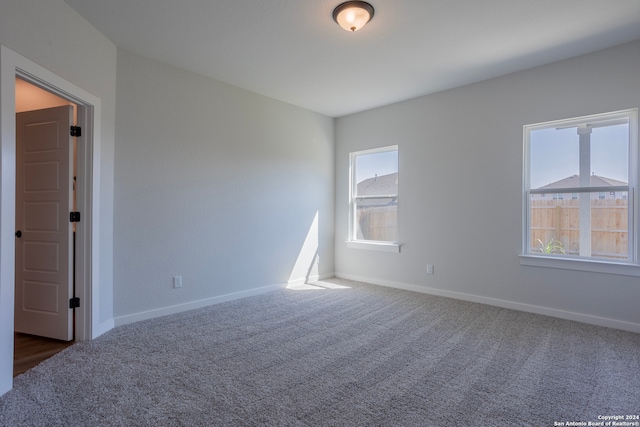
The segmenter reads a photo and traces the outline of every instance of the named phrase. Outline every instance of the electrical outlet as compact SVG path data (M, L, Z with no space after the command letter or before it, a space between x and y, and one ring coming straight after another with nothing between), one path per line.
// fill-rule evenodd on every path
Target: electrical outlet
M176 288L181 288L182 286L182 276L174 276L173 281L173 287Z
M434 265L430 264L427 264L427 274L429 275L433 275L434 273Z

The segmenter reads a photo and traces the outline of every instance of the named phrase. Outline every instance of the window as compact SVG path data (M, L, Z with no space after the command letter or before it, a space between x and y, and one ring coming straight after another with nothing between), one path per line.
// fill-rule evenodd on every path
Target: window
M393 146L370 150L350 153L350 203L349 242L369 244L370 248L397 247L398 237L398 146ZM350 247L363 247L355 245Z
M567 259L587 259L620 263L636 263L634 210L636 206L634 199L634 189L638 181L637 175L638 161L637 110L619 112L526 126L524 128L525 150L524 197L525 215L523 237L525 255L539 255ZM545 194L552 194L552 200L544 199Z

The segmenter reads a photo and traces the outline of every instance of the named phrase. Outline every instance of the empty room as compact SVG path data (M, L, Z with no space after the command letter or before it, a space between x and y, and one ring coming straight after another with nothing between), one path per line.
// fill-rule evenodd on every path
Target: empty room
M237 0L0 0L0 426L177 426L246 425L347 426L640 425L640 142L637 130L640 95L640 4L637 0L441 1ZM41 342L50 358L22 355L25 339ZM34 363L18 370L26 356Z

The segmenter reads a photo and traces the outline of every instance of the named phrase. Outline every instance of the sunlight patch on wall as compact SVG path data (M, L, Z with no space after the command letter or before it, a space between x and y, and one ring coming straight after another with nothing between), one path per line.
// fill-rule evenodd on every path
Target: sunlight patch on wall
M301 285L318 280L319 276L319 257L318 253L319 243L319 212L316 211L315 215L291 273L288 282L288 287L292 286Z

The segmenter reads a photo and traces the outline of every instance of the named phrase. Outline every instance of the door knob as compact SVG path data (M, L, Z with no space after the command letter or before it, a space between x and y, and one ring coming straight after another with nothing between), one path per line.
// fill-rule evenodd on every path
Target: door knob
M21 238L22 234L22 233L19 229L15 234L17 238Z

